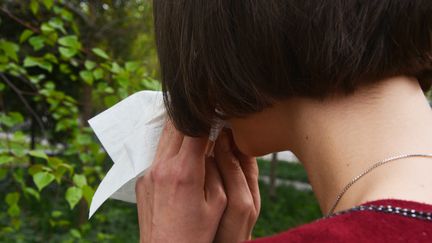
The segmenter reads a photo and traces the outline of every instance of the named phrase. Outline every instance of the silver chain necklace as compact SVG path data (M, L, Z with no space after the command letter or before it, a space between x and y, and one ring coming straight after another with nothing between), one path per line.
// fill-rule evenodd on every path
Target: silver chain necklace
M337 197L335 202L326 217L328 217L333 214L333 212L337 205L340 200L345 193L355 182L368 173L372 170L382 165L395 160L410 157L420 156L421 157L432 157L432 154L422 154L416 153L418 154L405 154L391 157L376 163L368 169L356 177L350 182L348 183Z
M340 211L329 216L328 216L318 219L319 220L327 219L336 216L345 214L350 212L361 211L373 211L387 213L391 214L395 214L412 218L422 219L427 221L432 222L432 212L421 211L412 209L405 208L389 205L360 205L346 210Z

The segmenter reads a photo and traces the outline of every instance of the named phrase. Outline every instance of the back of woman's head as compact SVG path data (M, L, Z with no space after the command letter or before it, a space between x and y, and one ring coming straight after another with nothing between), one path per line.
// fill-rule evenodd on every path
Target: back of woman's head
M230 0L154 0L154 12L157 47L161 68L163 89L168 113L178 129L188 135L196 136L206 134L214 118L241 117L260 111L272 104L275 100L298 96L322 99L335 93L352 94L358 86L371 84L381 79L398 75L416 76L424 92L429 89L432 81L432 0L426 0Z

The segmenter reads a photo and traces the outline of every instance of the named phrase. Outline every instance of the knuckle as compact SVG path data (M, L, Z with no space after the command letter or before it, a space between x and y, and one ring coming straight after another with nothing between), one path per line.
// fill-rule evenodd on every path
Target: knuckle
M179 176L177 180L177 184L183 186L188 186L194 184L195 181L191 178L183 175L181 176Z
M230 207L241 216L247 216L252 214L255 210L254 202L253 202L252 198L241 198L243 199L235 200L230 200L228 203L228 207Z
M226 207L227 203L228 203L228 199L226 194L223 188L221 187L219 187L216 191L216 199L217 203L224 207Z
M148 176L150 181L156 184L159 184L165 182L167 175L166 177L166 173L164 169L157 165L157 166L152 167L148 173L149 174Z
M177 185L181 185L185 186L193 184L195 182L194 180L194 176L190 175L190 173L184 169L179 166L176 166L175 169L173 169L172 177L175 181Z

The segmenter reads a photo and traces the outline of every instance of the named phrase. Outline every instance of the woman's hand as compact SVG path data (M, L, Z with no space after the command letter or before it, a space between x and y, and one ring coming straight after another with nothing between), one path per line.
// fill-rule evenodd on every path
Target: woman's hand
M242 154L238 149L235 144L230 130L224 130L216 142L214 154L220 173L222 177L227 198L227 206L221 220L214 242L227 243L241 242L250 239L252 231L260 212L260 196L258 182L258 170L256 158Z
M154 162L147 172L136 182L136 189L140 238L140 242L203 242L207 243L213 241L222 215L225 209L227 200L223 188L223 184L216 165L212 159L205 159L205 151L208 138L194 138L183 135L175 129L169 120L162 133L158 146Z

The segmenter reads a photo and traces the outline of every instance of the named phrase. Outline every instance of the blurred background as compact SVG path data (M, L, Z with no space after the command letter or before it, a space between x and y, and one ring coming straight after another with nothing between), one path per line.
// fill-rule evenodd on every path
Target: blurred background
M88 124L87 120L138 90L160 90L159 73L153 33L151 0L93 0L89 1L71 0L0 0L0 242L125 242L138 242L138 226L135 205L113 200L106 202L91 219L87 220L89 203L96 188L112 164ZM262 210L254 232L254 237L269 235L309 222L322 216L307 179L307 175L293 154L288 151L259 158Z

